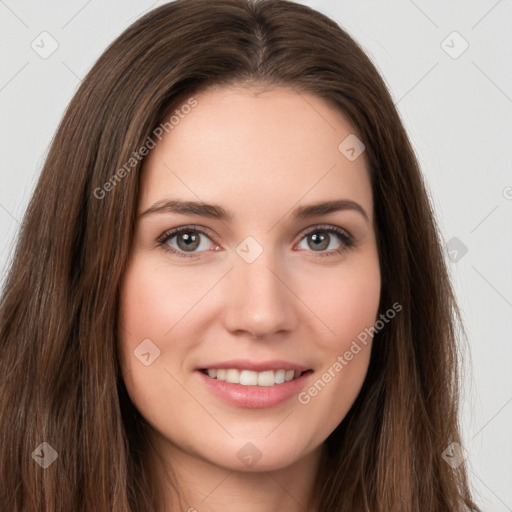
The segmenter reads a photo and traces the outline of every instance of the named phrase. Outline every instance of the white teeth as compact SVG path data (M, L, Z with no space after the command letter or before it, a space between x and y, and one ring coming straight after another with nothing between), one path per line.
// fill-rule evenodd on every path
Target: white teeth
M280 384L285 382L285 375L286 371L284 370L278 370L276 371L275 372L275 382L276 384Z
M233 383L239 383L240 381L240 371L236 369L230 369L226 370L226 382Z
M299 377L303 373L300 371L288 370L280 369L275 371L273 370L269 370L261 372L257 372L248 370L228 369L208 369L207 373L210 378L247 386L257 386L266 387L284 383Z
M268 371L260 372L258 375L258 386L273 386L275 383L274 371L270 370Z
M240 373L240 378L239 383L243 385L252 385L254 386L258 384L258 373L254 371L244 370L243 369Z

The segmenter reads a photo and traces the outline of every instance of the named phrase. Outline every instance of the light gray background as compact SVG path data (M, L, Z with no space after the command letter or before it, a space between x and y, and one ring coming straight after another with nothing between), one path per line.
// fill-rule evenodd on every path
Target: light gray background
M471 478L478 503L488 512L512 511L512 444L511 440L512 412L512 165L512 2L508 0L456 1L396 0L385 2L366 0L302 1L332 17L356 39L369 54L388 84L422 165L445 241L452 251L450 267L469 338L466 366L462 425ZM3 280L15 237L57 124L81 80L108 44L141 14L165 2L134 0L102 2L95 0L50 1L0 0L0 155L0 269ZM31 48L31 43L40 44L42 31L48 31L60 46L45 60ZM470 47L460 56L466 40ZM468 248L466 254L460 251L461 244Z

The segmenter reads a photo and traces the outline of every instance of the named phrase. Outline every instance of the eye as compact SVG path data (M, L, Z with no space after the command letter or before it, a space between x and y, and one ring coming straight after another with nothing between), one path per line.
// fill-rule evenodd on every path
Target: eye
M335 226L328 225L324 226L314 226L306 231L303 235L301 241L298 246L301 249L310 250L319 254L316 256L327 256L339 254L344 252L355 245L355 241L354 237L344 230Z
M194 253L211 250L212 244L216 250L220 249L210 239L206 231L198 226L182 226L184 227L175 228L166 232L157 240L159 245L166 251L184 257L193 257Z
M213 250L220 250L219 246L213 242L205 229L199 226L182 226L165 232L157 241L159 246L165 251L181 257L192 257L199 256L197 253ZM338 227L329 225L322 225L320 226L313 226L306 231L302 236L301 241L298 245L299 249L317 253L316 256L331 256L343 253L355 245L355 241L354 237L344 230Z

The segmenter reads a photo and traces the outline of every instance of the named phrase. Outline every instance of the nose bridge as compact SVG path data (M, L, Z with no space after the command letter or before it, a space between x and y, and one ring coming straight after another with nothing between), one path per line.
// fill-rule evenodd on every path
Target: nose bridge
M247 237L237 248L234 263L234 269L230 273L227 284L228 288L225 315L225 327L231 331L245 331L254 336L261 337L267 336L279 331L293 329L296 321L295 306L293 299L293 295L283 282L287 281L283 265L275 251L258 243L251 237Z

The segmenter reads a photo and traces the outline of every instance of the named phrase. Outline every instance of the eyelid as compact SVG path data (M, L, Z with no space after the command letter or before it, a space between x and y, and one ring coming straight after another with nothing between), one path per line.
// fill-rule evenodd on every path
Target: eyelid
M210 230L205 227L197 225L183 225L167 230L161 235L156 240L158 246L162 248L165 251L179 256L180 257L190 258L199 257L202 253L207 251L192 252L188 253L184 251L180 251L167 245L168 241L184 232L191 231L195 231L203 234L210 239L212 243L220 246L211 235Z
M315 224L301 231L300 235L300 240L309 234L313 232L325 230L325 231L338 233L340 234L344 234L347 238L351 239L355 238L347 230L338 226L333 225L329 224Z
M336 249L332 249L328 251L305 251L312 254L316 258L338 256L342 255L349 250L358 246L358 241L350 232L345 229L335 225L329 224L315 224L301 231L298 240L294 245L294 247L310 234L317 232L326 232L330 234L334 233L341 241L341 245Z
M201 233L211 238L211 230L205 227L198 225L182 225L184 226L179 226L167 230L163 233L157 238L157 242L162 242L168 239L172 236L176 236L176 235L186 231L196 231Z

